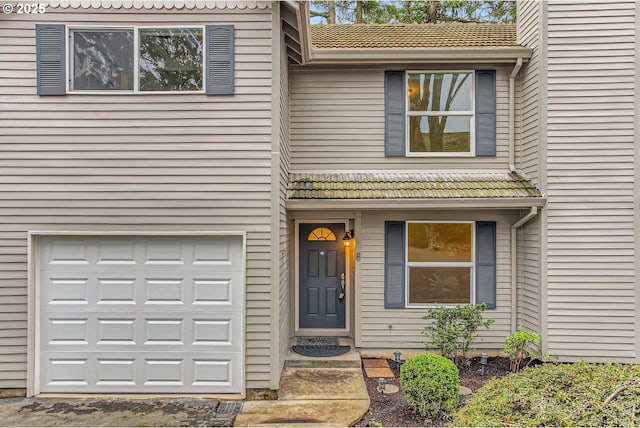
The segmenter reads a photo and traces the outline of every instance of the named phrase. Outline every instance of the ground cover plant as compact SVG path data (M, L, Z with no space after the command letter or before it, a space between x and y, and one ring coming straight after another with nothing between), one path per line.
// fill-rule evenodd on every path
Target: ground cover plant
M468 404L454 415L454 426L640 426L640 365L592 364L582 362L574 364L546 364L528 368L500 379L493 379L478 391Z

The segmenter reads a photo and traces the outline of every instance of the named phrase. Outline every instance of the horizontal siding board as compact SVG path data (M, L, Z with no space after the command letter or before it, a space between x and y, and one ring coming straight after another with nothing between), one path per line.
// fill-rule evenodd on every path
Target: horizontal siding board
M489 330L481 329L476 347L497 349L501 348L505 336L510 333L511 302L509 259L510 255L509 248L508 224L514 220L508 214L496 212L485 212L474 217L468 213L452 212L415 211L410 213L397 211L383 211L379 212L365 211L363 215L363 222L358 240L358 250L361 255L361 275L359 281L360 323L361 327L357 338L358 346L373 348L423 348L424 337L422 331L427 322L422 319L426 312L425 308L384 309L384 220L477 220L498 221L497 252L497 296L498 304L496 310L485 311L485 318L491 318L496 320Z
M389 158L384 156L384 68L372 67L367 69L293 70L291 76L291 170L296 171L332 170L398 170L435 167L503 168L506 164L508 123L507 119L508 77L509 69L498 68L497 94L498 98L497 114L498 156L480 159L455 157L447 158L409 157Z
M0 66L3 139L0 147L0 247L0 388L25 387L26 347L26 230L160 231L247 231L246 374L249 388L269 387L270 320L271 128L271 59L272 18L270 10L238 10L217 12L138 10L56 10L50 7L43 16L11 15L0 28ZM44 98L35 97L35 50L34 23L38 21L80 26L157 25L196 25L233 22L236 30L236 95L230 96L147 94L72 95Z

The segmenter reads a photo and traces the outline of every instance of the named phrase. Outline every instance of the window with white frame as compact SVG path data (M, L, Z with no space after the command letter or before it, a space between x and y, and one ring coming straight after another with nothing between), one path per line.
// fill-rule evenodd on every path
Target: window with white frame
M473 302L474 254L474 238L475 234L473 222L407 222L406 235L406 297L408 306L423 306L437 304L468 304Z
M442 72L416 71L410 71L406 73L407 85L407 101L406 105L407 123L407 153L411 155L452 155L459 154L474 155L474 74L468 71Z
M144 28L78 29L70 29L72 63L70 81L70 90L75 91L179 92L188 91L202 92L204 88L204 44L203 27Z

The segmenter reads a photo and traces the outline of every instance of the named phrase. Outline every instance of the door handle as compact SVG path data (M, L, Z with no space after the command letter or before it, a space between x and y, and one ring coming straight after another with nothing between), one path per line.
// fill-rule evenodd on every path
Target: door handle
M341 275L341 290L339 294L338 299L341 301L343 301L345 297L345 284L346 286L345 279L345 275L344 271Z

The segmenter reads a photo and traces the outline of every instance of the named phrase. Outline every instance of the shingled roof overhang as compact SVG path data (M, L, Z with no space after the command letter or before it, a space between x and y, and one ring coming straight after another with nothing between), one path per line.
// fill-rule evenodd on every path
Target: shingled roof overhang
M363 63L398 63L435 62L476 63L480 62L501 63L514 63L519 57L526 61L532 56L532 50L517 44L515 24L471 24L369 24L335 25L314 25L309 29L311 41L309 63L322 64Z
M315 174L293 173L289 175L286 205L288 209L385 209L400 208L475 209L515 209L544 206L546 198L525 176L515 173L479 172L420 172L374 173L363 172L359 173L321 173Z

